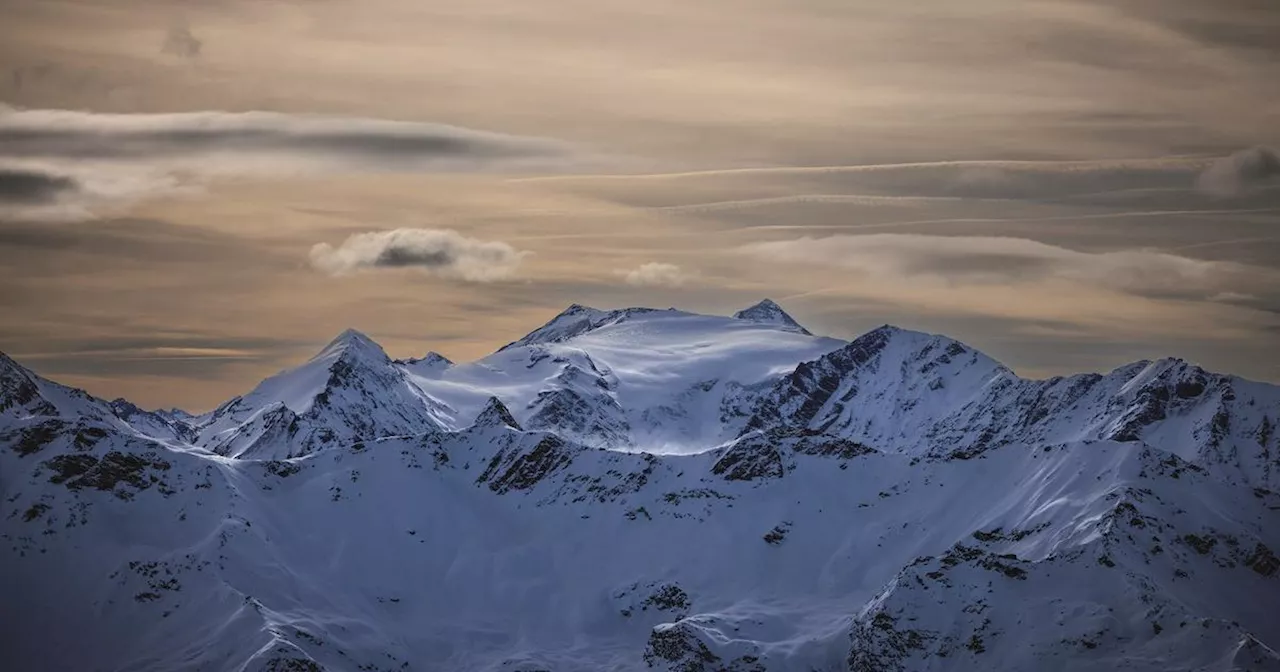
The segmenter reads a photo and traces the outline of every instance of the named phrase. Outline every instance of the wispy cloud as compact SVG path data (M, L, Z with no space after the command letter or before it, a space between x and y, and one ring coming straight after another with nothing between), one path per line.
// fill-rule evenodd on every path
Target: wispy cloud
M77 221L110 214L117 209L149 196L187 192L198 188L191 180L166 170L124 166L112 167L74 161L6 161L0 148L0 220Z
M310 252L311 266L322 272L338 276L362 270L381 269L415 268L439 277L472 282L491 282L510 278L528 252L520 251L501 241L486 241L467 237L449 229L397 229L392 231L369 232L352 235L336 247L325 243L316 244Z
M525 159L545 159L564 155L564 148L550 141L488 133L447 125L366 118L284 114L269 112L205 112L166 114L104 114L59 110L0 110L0 144L6 157L48 159L101 159L127 161L209 158L239 158L299 160L327 160L346 166L354 164L369 167L422 167L446 164L452 167L501 168Z
M639 287L679 287L690 279L690 274L676 265L659 262L649 262L629 271L620 272L627 284Z
M743 246L738 251L762 260L793 264L826 265L858 271L871 278L945 283L951 285L988 285L1060 280L1091 285L1138 296L1203 300L1214 300L1241 294L1244 288L1255 286L1264 270L1232 262L1201 260L1153 250L1129 250L1098 252L1079 251L1022 238L979 236L949 236L905 234L874 234L866 235L845 235L756 243Z
M571 164L575 155L568 147L550 140L497 134L438 124L352 117L283 114L268 112L204 112L169 114L103 114L62 110L21 110L0 106L0 171L29 174L25 185L10 183L11 189L30 189L38 171L50 176L62 175L88 186L114 183L116 188L65 189L59 195L64 205L74 204L86 208L167 192L179 185L199 184L209 178L231 175L285 176L332 173L409 172L544 171Z

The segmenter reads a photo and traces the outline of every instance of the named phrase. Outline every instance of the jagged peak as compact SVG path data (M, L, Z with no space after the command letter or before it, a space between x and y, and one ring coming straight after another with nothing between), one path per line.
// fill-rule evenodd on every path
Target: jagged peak
M123 419L127 419L135 414L144 413L145 411L123 397L119 397L108 402L109 406L115 414Z
M770 299L766 298L747 308L733 314L733 318L743 320L763 323L778 324L807 335L813 335L802 326L775 302Z
M503 402L497 396L491 396L483 409L477 416L473 424L473 428L488 427L498 427L503 426L517 430L523 429Z

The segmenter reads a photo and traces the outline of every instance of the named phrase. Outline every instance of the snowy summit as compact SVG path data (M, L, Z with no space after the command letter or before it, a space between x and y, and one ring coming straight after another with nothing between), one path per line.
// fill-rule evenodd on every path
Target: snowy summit
M142 409L123 399L107 401L50 381L0 354L0 583L6 611L5 660L12 669L207 670L753 671L1058 670L1280 670L1280 388L1166 359L1049 380L1026 379L968 344L885 325L849 340L814 336L767 299L730 317L641 308L602 310L575 305L490 356L456 364L439 355L394 361L369 336L347 330L313 357L201 415Z
M732 316L736 319L747 320L764 323L776 324L799 332L808 335L812 334L798 323L777 304L771 300L766 298L754 305L738 312Z

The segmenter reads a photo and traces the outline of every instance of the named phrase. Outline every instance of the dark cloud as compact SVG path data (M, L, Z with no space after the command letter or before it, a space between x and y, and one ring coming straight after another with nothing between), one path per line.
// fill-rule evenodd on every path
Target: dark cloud
M417 268L442 277L473 282L486 282L505 279L512 275L526 254L501 241L485 241L466 237L452 230L430 229L398 229L389 231L363 233L350 236L336 248L326 243L317 244L310 252L313 268L332 275L341 275L364 269L387 268Z
M267 112L207 112L164 114L103 114L58 110L17 110L0 105L0 169L21 173L8 190L27 199L19 203L0 194L0 206L9 200L0 217L68 221L112 214L131 202L202 185L212 178L227 176L279 177L357 173L494 172L559 170L580 163L583 156L554 141L483 132L446 125L369 118L287 114ZM76 183L39 182L27 166L64 175ZM63 198L53 205L39 200L56 187L64 187Z
M56 253L77 253L91 256L108 265L121 262L176 263L186 264L237 259L242 265L246 259L266 260L272 258L272 251L227 233L155 219L139 218L108 218L97 220L70 223L50 222L0 221L0 260L8 269L48 264L52 260L48 255ZM28 267L27 272L38 271Z
M493 134L444 125L363 118L330 117L259 112L232 113L218 112L119 115L53 110L25 110L0 113L0 157L52 159L139 160L177 159L212 154L233 157L309 160L327 157L337 161L416 163L447 160L483 162L488 167L499 167L494 163L503 160L547 158L563 155L563 149L548 141Z
M1200 189L1212 195L1227 197L1245 193L1257 187L1280 183L1280 155L1268 147L1255 147L1237 152L1213 163L1200 175L1197 185Z
M27 170L0 167L0 202L23 205L48 204L54 202L61 195L76 192L77 182L70 177L33 170Z
M202 47L202 42L193 35L189 27L183 24L174 26L169 29L161 49L162 53L174 55L190 59L199 57Z

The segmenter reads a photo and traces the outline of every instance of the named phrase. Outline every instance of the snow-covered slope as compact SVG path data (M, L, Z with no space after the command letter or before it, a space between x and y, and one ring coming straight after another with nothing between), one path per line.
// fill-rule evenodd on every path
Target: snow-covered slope
M193 421L198 433L195 444L219 454L235 457L275 458L300 455L329 446L343 445L359 439L418 434L442 427L451 410L409 382L407 371L418 367L394 363L378 345L361 333L349 330L340 335L308 362L264 381L250 393L227 402L208 415Z
M1127 365L1105 375L1091 374L1028 381L981 353L952 339L884 326L815 361L803 363L760 398L744 432L775 428L813 428L896 452L973 457L997 445L1035 445L1105 439L1151 445L1210 468L1222 478L1252 486L1280 489L1280 439L1275 428L1280 419L1280 391L1274 386L1208 372L1176 358Z
M972 348L941 337L883 327L848 344L820 340L770 322L663 311L618 311L571 336L557 328L477 362L413 371L358 335L346 334L310 362L205 416L140 411L47 382L8 359L0 359L0 645L8 668L27 670L659 670L1280 670L1280 495L1270 485L1276 450L1273 426L1280 414L1277 388L1204 372L1176 360L1137 364L1103 375L1026 382ZM683 454L639 450L648 436L679 437ZM680 411L660 420L644 413L663 404ZM815 351L806 364L783 363L808 347ZM719 381L686 397L689 381ZM741 413L722 412L728 398Z
M492 395L500 398L526 427L553 430L587 445L660 453L699 452L734 437L756 396L799 364L845 345L843 341L812 336L778 308L772 316L730 318L642 308L603 311L575 304L529 335L476 362L460 364L427 374L405 367L414 382L429 395L459 411L453 427L463 427ZM759 314L768 301L740 313Z

